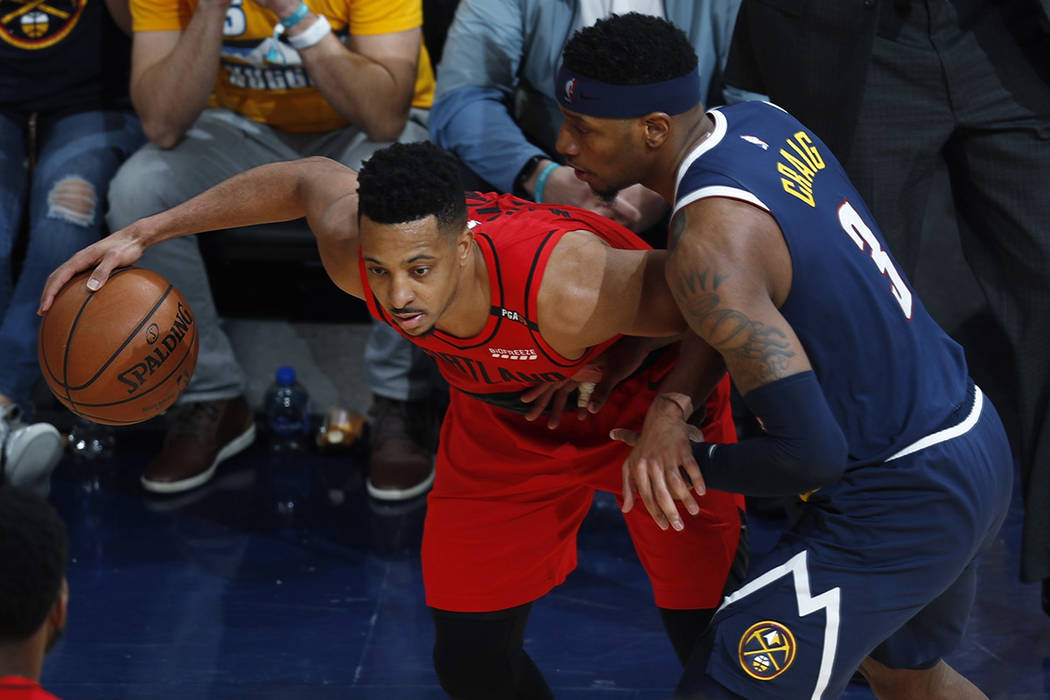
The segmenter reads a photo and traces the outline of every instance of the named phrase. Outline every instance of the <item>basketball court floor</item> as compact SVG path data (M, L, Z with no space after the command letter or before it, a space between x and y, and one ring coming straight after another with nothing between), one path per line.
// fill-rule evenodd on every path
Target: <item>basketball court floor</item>
M387 509L366 497L362 449L341 455L269 452L261 442L226 463L212 482L194 492L167 498L151 497L138 486L138 475L161 439L160 427L152 422L119 431L112 455L91 460L69 455L54 476L51 499L69 524L71 609L66 634L44 663L43 685L65 700L303 699L438 700L444 697L431 668L432 627L423 597L419 552L425 499ZM566 582L534 606L525 644L561 700L655 700L667 698L680 672L613 499L599 495L579 535L579 567ZM219 288L230 337L248 375L248 399L257 407L277 364L294 363L320 411L332 404L364 412L371 399L360 378L366 323L311 319L320 308L340 318L339 297L311 286L270 299L253 292L246 309ZM948 660L995 700L1050 700L1050 618L1041 611L1039 586L1020 584L1018 556L1022 515L1020 495L1016 488L1012 509L998 539L980 561L978 598L963 644ZM982 319L974 288L950 250L928 256L938 262L920 293L941 324L974 347L997 342ZM752 550L769 548L783 524L768 508L750 515ZM997 393L983 367L974 366L974 376L991 397ZM845 694L850 700L874 696L859 684ZM349 317L361 315L361 304L348 299Z
M121 441L110 459L66 458L54 478L52 500L68 523L71 541L68 577L71 591L68 632L46 661L42 684L66 700L229 698L328 698L434 700L444 698L430 666L431 623L423 601L419 548L425 505L421 500L399 509L383 509L365 495L359 457L272 453L258 445L231 460L214 481L192 494L162 499L149 496L137 486L138 471L149 454L151 434L142 432ZM561 700L653 700L667 698L679 671L613 499L598 497L579 536L580 564L568 581L536 605L527 631L526 646ZM1040 610L1038 586L1022 586L1017 578L1021 507L1016 501L995 548L985 553L979 573L979 598L964 643L949 661L997 700L1050 699L1050 620ZM774 517L752 515L753 549L768 548L780 524ZM849 689L846 698L872 698L866 687Z

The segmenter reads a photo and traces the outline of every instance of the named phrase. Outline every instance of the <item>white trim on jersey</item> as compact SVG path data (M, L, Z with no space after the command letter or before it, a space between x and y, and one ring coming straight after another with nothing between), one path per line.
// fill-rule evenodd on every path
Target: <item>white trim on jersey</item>
M975 393L972 407L968 416L961 422L956 425L926 436L888 457L885 461L888 462L934 445L965 434L978 422L983 404L983 393L975 384Z
M683 160L676 174L675 199L677 201L678 189L684 176L694 161L708 151L715 147L724 137L727 131L727 120L718 109L712 109L707 113L713 118L714 128L711 134L705 139Z
M758 198L752 193L746 190L729 186L714 185L701 188L690 193L678 201L678 192L681 182L691 165L701 156L719 144L726 135L728 126L725 116L717 109L713 109L708 112L714 122L714 128L711 134L703 141L685 158L680 166L676 175L675 198L675 205L671 214L671 218L684 207L700 199L708 197L725 197L744 201L769 212L769 208Z
M769 208L758 198L752 193L746 190L728 186L714 185L701 188L691 193L676 204L671 216L673 217L679 210L699 199L711 197L723 197L742 200L769 212Z
M836 651L840 619L840 590L837 586L816 596L811 595L807 564L807 551L803 550L784 563L770 570L742 587L726 598L720 607L719 611L766 586L789 574L793 574L795 593L799 616L803 617L820 610L825 610L825 634L818 675L811 700L819 700L829 683Z

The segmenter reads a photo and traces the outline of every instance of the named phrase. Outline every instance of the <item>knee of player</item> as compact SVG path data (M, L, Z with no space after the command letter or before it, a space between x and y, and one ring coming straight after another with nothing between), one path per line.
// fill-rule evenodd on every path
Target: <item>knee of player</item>
M97 207L97 193L93 184L86 179L78 175L68 175L56 181L47 195L48 210L47 217L85 228L91 226L95 219Z

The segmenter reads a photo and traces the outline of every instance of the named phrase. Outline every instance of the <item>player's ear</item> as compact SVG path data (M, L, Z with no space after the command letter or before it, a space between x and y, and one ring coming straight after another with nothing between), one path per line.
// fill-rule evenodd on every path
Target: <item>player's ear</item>
M457 250L457 258L461 266L467 264L470 258L470 254L472 249L474 240L472 231L469 226L464 225L457 239L456 252Z
M661 112L653 112L641 118L644 141L646 146L651 149L659 149L666 141L669 136L671 124L671 118L668 114Z
M69 591L67 579L63 578L59 594L55 601L49 614L48 619L54 629L59 630L64 629L66 622L68 605Z

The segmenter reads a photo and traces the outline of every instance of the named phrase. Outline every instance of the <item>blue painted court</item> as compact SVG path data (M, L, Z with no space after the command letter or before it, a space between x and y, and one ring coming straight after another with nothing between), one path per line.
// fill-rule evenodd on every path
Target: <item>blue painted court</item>
M67 521L71 538L70 615L66 635L47 660L42 684L64 699L327 698L434 700L444 698L431 667L432 622L424 605L418 552L425 506L422 499L396 511L382 511L364 492L361 456L272 453L259 444L224 464L215 480L196 492L170 498L154 498L138 487L138 474L158 436L145 431L121 436L112 458L89 460L67 456L56 473L51 498ZM580 534L580 566L567 582L534 607L525 644L561 700L653 700L667 698L679 671L613 499L599 496ZM980 569L979 598L964 644L949 661L996 700L1050 699L1050 622L1039 606L1039 587L1021 585L1017 577L1021 511L1018 499L994 549L986 553ZM751 515L753 550L769 547L781 524L775 517ZM869 690L855 685L846 698L871 698Z

